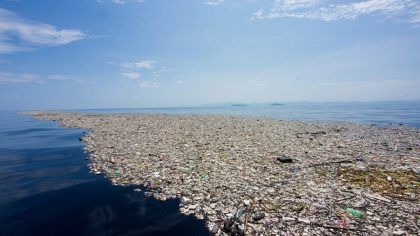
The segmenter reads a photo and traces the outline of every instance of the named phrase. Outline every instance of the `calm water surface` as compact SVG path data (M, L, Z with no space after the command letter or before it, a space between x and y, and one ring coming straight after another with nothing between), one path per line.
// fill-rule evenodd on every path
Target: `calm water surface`
M178 202L174 200L160 202L151 198L145 198L142 192L135 192L132 187L122 187L112 186L103 176L90 174L86 166L86 155L82 151L83 143L77 139L84 134L83 130L58 127L56 123L49 121L39 121L27 116L19 116L14 112L0 112L0 235L208 235L203 222L196 220L191 216L183 216L178 213ZM392 102L390 103L291 103L276 106L266 105L184 108L148 109L124 109L80 110L84 112L117 113L156 113L179 114L220 114L254 116L263 116L285 120L321 120L362 122L386 125L392 123L420 127L420 102Z
M420 102L378 102L372 103L352 102L346 103L287 103L283 105L258 104L243 106L198 107L176 108L160 108L138 109L102 109L80 110L78 111L105 113L155 113L178 114L218 114L248 116L263 116L277 119L288 120L303 120L334 121L359 122L387 125L390 124L402 124L420 128Z
M122 187L112 186L103 176L90 174L87 167L86 155L82 151L83 143L78 141L79 137L83 135L83 130L63 128L58 127L53 121L39 121L27 116L17 116L15 112L0 112L0 236L13 235L209 235L203 221L199 221L190 216L184 216L179 214L177 199L161 202L151 198L145 198L142 192L135 192L132 187Z

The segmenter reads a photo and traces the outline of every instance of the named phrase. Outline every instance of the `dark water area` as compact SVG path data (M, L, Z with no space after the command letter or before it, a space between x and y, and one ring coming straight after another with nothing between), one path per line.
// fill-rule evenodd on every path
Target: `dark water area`
M144 197L144 191L138 192L134 191L134 187L121 187L111 185L104 176L91 174L86 166L88 162L86 159L87 155L82 150L84 144L77 139L84 134L84 130L76 129L62 128L52 121L41 121L35 120L31 117L18 115L14 112L0 112L0 235L155 235L209 235L204 223L191 216L179 215L178 200L159 201L153 198Z

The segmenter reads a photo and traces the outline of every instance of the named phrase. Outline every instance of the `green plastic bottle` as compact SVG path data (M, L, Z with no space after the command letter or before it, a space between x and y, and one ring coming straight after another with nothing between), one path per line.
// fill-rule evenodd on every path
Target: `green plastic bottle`
M358 210L351 208L345 208L344 210L350 215L355 217L358 218L362 218L364 217L364 213Z

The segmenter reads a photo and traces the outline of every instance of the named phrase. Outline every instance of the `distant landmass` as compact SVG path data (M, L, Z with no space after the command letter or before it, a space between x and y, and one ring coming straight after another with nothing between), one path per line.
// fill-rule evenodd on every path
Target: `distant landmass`
M246 104L232 104L231 106L233 107L238 106L249 106Z
M286 104L280 103L273 103L270 105L275 106L281 106Z

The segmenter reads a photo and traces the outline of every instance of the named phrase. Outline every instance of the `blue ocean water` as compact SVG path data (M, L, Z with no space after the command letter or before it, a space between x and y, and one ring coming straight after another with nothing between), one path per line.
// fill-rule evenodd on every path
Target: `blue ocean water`
M415 127L420 127L420 101L414 101L412 102L349 102L327 103L287 103L279 105L263 104L255 104L235 106L235 105L192 107L158 108L126 109L96 109L76 110L86 112L111 113L154 113L177 114L217 114L247 116L261 116L284 120L300 120L333 121L358 122L379 124L383 125L394 124L402 124Z
M0 112L0 235L110 235L209 235L203 221L196 220L193 216L179 215L178 200L170 200L163 202L150 198L146 198L143 192L136 192L133 187L119 187L111 185L103 176L90 174L87 167L86 154L82 152L83 143L77 139L84 134L84 130L63 128L51 121L43 121L35 120L31 117L18 115L14 112Z
M14 112L2 111L0 115L0 235L208 235L203 222L195 219L191 216L183 216L178 213L178 200L171 200L162 202L144 196L143 192L135 192L132 187L122 187L112 186L103 176L90 174L87 167L87 154L82 152L83 143L78 140L86 131L78 129L62 128L52 121L38 121L29 116L18 115ZM320 120L374 123L383 125L394 124L401 124L420 128L420 102L385 102L381 103L287 103L283 105L257 104L245 106L221 106L186 108L116 109L77 110L83 112L114 113L155 113L178 114L219 114L249 116L262 116L285 120Z

